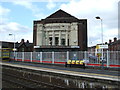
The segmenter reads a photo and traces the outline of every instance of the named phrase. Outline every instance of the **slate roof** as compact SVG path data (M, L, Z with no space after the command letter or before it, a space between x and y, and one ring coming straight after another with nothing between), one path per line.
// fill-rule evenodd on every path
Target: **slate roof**
M34 21L34 23L39 23L45 24L46 23L69 23L76 22L80 22L84 20L87 20L85 19L79 19L62 10L61 9L57 11L44 19L38 20L37 21L37 22Z
M57 11L46 18L46 19L59 18L68 18L77 19L77 18L64 11L60 9L60 10Z
M107 45L109 45L120 44L120 39L115 42L112 42Z

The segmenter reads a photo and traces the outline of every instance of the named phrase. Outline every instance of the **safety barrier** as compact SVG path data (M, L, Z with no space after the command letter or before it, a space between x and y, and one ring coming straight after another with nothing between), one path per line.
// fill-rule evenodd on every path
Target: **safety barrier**
M100 65L107 67L120 67L120 51L107 51L103 52L103 60L101 60L101 57L97 56L98 55L94 52L82 51L75 52L71 52L67 51L68 52L15 52L15 56L13 52L11 52L10 57L13 60L25 62L31 62L44 63L59 64L64 64L69 60L89 60L89 63L85 64L88 66L102 66Z

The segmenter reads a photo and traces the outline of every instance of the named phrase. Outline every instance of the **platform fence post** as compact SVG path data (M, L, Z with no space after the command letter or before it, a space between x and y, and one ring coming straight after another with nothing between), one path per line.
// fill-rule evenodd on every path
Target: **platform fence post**
M30 59L32 63L32 56L33 52L30 52L30 56L31 58Z
M87 52L88 51L84 51L84 58L86 61L87 58L87 54L86 56Z
M24 52L22 52L22 61L24 61Z
M69 59L69 51L67 51L67 56L66 63Z
M40 61L42 64L42 52L40 52Z
M109 51L107 49L107 67L109 67Z
M54 58L55 60L54 53L54 52L52 52L52 64L54 64Z
M16 62L17 60L17 52L15 52L16 54Z

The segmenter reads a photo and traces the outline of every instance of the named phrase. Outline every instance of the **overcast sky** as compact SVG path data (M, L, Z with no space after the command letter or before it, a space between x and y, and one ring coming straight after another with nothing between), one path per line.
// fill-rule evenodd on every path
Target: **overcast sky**
M14 40L13 36L9 36L10 32L11 33L15 35L15 41L21 42L19 41L22 39L29 40L31 43L33 40L33 21L36 20L44 19L46 17L58 10L61 9L80 19L87 19L88 21L87 26L88 24L88 46L92 46L102 42L101 39L101 31L100 20L95 19L96 16L100 16L102 18L103 22L103 34L104 42L108 42L110 38L111 39L113 40L114 37L118 37L118 1L120 0L45 0L47 1L41 0L34 0L34 2L29 0L1 0L0 5L0 41L14 41Z

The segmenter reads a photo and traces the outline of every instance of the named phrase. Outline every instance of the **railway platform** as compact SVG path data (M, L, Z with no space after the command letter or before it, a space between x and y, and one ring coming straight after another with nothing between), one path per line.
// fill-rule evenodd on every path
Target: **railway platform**
M72 77L80 77L88 79L100 80L103 81L116 82L120 82L119 78L120 74L119 76L119 71L102 70L94 69L90 69L74 68L75 67L71 68L65 67L55 66L49 65L37 64L29 63L13 62L0 62L0 65L5 66L11 67L24 69L38 71L46 72L60 75L64 75Z

